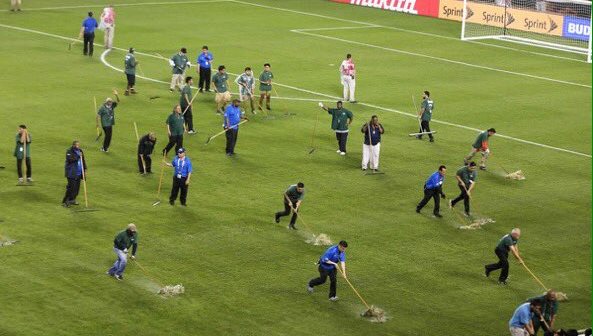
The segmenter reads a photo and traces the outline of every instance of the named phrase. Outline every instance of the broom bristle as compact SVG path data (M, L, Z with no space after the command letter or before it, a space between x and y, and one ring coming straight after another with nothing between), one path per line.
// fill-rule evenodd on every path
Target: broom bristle
M372 322L377 322L382 323L386 322L385 311L373 305L372 306L361 314L361 316L371 319Z
M172 296L182 294L185 292L185 287L181 284L177 284L179 285L167 285L161 288L158 293L159 294L166 296Z

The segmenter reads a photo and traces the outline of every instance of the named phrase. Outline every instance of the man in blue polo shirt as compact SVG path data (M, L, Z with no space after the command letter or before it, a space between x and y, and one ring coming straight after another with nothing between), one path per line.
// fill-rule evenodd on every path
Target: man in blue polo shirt
M226 107L224 114L224 124L226 140L226 147L225 151L227 156L231 156L235 154L234 150L238 136L239 124L242 119L249 120L240 109L240 102L238 99L234 99L231 104Z
M336 267L341 267L341 272L344 277L346 277L346 269L345 264L346 258L345 251L348 246L347 242L342 240L338 245L334 245L327 249L325 253L320 257L318 270L320 275L319 277L309 281L307 290L310 294L314 291L314 287L322 284L326 282L328 275L330 278L330 282L329 301L337 301L336 290L337 282L336 271L337 273ZM340 265L337 265L339 261Z
M186 206L186 201L188 189L192 172L192 164L189 158L186 156L184 148L179 148L177 152L177 156L173 159L172 163L165 163L169 166L174 168L174 172L172 188L169 200L170 205L174 205L180 190L180 201L182 206Z
M541 301L536 299L526 303L521 304L515 311L513 315L509 321L509 327L511 336L518 336L533 335L535 334L532 322L532 318L535 313L539 313L542 304Z
M433 213L435 217L441 218L443 216L439 214L440 208L440 203L439 194L443 199L446 197L444 192L442 191L442 187L446 173L446 166L440 165L438 171L433 173L424 184L424 197L421 201L416 208L416 212L420 213L421 209L426 205L431 198L435 199L434 200L434 208Z
M95 36L94 32L98 25L97 21L93 17L93 13L88 11L88 17L82 22L82 26L79 35L79 39L82 38L84 43L83 52L84 55L92 56L94 49L94 40Z
M209 51L208 46L203 46L200 54L198 55L197 60L198 67L197 71L199 75L199 92L203 92L204 87L207 92L211 91L210 90L211 70L211 66L213 59L213 55Z

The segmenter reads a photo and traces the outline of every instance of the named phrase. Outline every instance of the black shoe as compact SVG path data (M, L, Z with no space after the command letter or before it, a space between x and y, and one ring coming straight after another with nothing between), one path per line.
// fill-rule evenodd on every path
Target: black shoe
M173 200L169 200L169 204L173 206L174 205L174 201Z
M415 212L416 210L416 213L420 214L420 209L418 208L416 208Z
M433 215L438 218L442 218L443 217L440 213L437 213Z
M290 224L292 225L289 225L289 228L294 230L298 230L294 224Z
M199 93L203 93L203 89L199 89Z
M278 223L280 222L280 217L277 215L275 215L275 222Z
M64 202L63 204L62 202L62 206L66 208L69 208L70 206L68 202Z
M486 277L489 277L490 272L486 266L484 266L485 270L485 273L484 273Z
M266 106L266 109L270 111L271 111L271 107L270 106Z
M434 139L432 138L428 141L430 142L434 142Z

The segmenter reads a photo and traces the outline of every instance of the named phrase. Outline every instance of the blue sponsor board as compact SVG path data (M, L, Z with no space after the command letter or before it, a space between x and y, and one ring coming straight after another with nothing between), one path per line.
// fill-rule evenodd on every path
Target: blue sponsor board
M588 41L591 33L591 24L589 19L569 16L565 16L563 24L563 37L573 39L579 40Z

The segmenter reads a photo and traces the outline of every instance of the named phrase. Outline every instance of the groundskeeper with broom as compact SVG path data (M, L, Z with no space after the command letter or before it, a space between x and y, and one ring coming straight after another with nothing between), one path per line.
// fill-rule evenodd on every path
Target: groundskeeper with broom
M138 162L139 172L142 174L147 174L152 173L151 168L152 158L151 158L154 147L157 141L156 137L154 132L150 132L145 135L139 140L138 149Z
M318 262L318 269L320 276L309 281L307 290L310 294L314 291L314 287L325 283L329 275L330 280L329 301L335 301L339 300L336 294L337 280L337 267L341 267L341 273L346 279L346 265L345 267L346 256L345 251L348 246L346 241L342 240L336 245L330 247L326 251L320 258Z
M126 66L124 71L126 76L127 82L126 91L125 89L124 95L128 96L130 93L135 94L138 92L135 90L136 74L136 68L139 63L135 58L134 54L135 50L132 46L128 53L125 57L124 65Z
M138 235L136 225L130 222L125 230L122 231L117 234L114 239L114 245L113 249L116 254L117 258L114 264L107 272L108 275L113 277L118 280L123 280L123 273L127 264L127 258L128 250L131 246L132 248L130 259L135 259L138 245Z
M271 111L271 99L272 83L274 76L271 70L271 66L268 62L264 64L264 69L259 77L260 86L259 88L260 92L259 103L259 108L261 111L265 100L266 109Z
M336 152L341 155L346 155L346 147L348 134L349 130L348 128L354 118L352 112L344 108L342 101L338 101L335 109L329 108L322 104L320 104L320 107L331 115L332 119L331 128L335 131L338 144L338 148Z
M177 151L183 147L183 136L186 131L185 122L184 118L182 114L182 110L180 105L176 105L173 111L166 120L167 130L169 141L162 153L166 156L173 146L175 146L175 151Z
M446 166L440 165L437 171L432 174L424 184L424 197L416 207L416 212L420 213L421 209L426 205L431 198L435 199L434 200L434 208L433 213L435 217L441 218L440 211L440 200L439 196L445 199L445 194L442 189L442 187L446 173Z
M172 188L169 200L170 205L174 205L179 193L180 193L180 201L182 206L186 206L186 202L188 189L192 173L192 164L190 160L186 155L184 147L177 150L177 156L173 159L172 163L166 162L166 165L174 168L174 172Z
M31 161L30 152L31 136L27 129L26 125L19 125L15 139L16 143L15 149L13 154L17 160L17 165L18 183L23 183L25 182L22 169L23 167L23 159L25 160L26 170L26 179L27 183L32 182L32 178Z
M83 169L85 178L88 177L86 162L83 151L80 147L80 141L74 140L71 147L66 151L65 168L65 176L68 182L67 183L66 192L62 201L62 205L65 207L69 207L72 205L78 205L76 198L79 192L81 180L83 177Z
M98 109L96 117L96 126L98 129L100 123L105 135L103 143L101 150L103 152L108 152L112 137L113 127L115 124L115 118L114 109L118 106L119 100L118 94L115 89L113 92L116 98L117 102L112 99L108 97L105 101L103 105Z
M532 320L533 316L539 314L540 310L542 304L540 300L533 300L526 303L521 304L515 311L513 315L509 321L509 328L511 336L531 336L535 335Z
M496 263L485 265L485 273L486 277L489 277L490 273L495 270L502 269L499 278L498 283L502 285L506 285L509 271L508 255L510 250L521 265L524 263L519 253L517 245L522 231L518 228L514 228L510 233L503 236L499 241L494 251L500 261Z
M558 308L558 301L554 290L550 289L543 295L531 298L526 301L530 302L534 300L540 300L542 303L541 310L541 314L535 314L532 319L533 326L534 330L534 335L536 335L541 327L544 332L553 331L554 329L554 323L557 316Z
M493 128L491 128L486 131L481 132L478 136L475 141L472 145L472 148L468 156L463 159L466 166L469 161L474 157L477 152L480 152L482 156L480 163L480 170L486 170L486 160L490 154L489 143L489 138L494 135L497 131Z
M456 174L456 178L458 182L458 186L461 192L459 196L449 202L449 207L452 208L456 205L456 203L462 200L464 201L464 212L465 216L470 217L470 199L471 191L474 189L477 177L476 166L475 162L471 161L468 165L464 166L457 170Z
M193 77L189 76L185 78L185 84L181 90L180 103L181 108L184 119L186 126L187 131L188 129L188 134L194 134L196 133L193 126L192 101L193 103L191 87L193 83Z
M279 223L282 216L288 216L292 211L292 216L288 228L296 230L295 224L297 219L297 214L299 210L305 195L304 183L298 182L297 184L291 185L288 188L284 193L284 211L278 212L275 215L275 222Z
M225 151L227 156L231 156L235 155L235 151L234 151L238 137L239 127L239 123L243 120L248 120L244 113L240 109L240 100L234 99L231 104L227 106L224 112L224 124L226 140L226 146Z
M421 121L420 122L420 126L419 133L431 132L429 123L430 124L434 107L434 103L432 99L430 99L430 91L423 91L423 99L421 107L418 113L418 117ZM428 133L429 139L430 142L434 142L434 137L432 133ZM421 140L423 135L419 134L420 135L416 135L417 139Z

